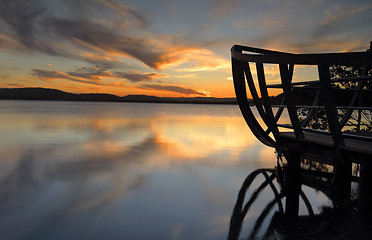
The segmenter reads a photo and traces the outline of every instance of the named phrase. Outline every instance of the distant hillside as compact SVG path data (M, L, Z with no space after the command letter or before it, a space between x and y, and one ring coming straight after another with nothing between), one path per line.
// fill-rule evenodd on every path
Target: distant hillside
M219 98L205 97L183 98L185 97L177 98L161 97L142 95L130 95L122 97L110 94L93 93L85 94L75 94L62 91L56 89L42 88L0 88L0 99L17 100L43 100L66 101L94 101L117 102L137 102L160 103L188 103L211 104L236 104L236 98Z

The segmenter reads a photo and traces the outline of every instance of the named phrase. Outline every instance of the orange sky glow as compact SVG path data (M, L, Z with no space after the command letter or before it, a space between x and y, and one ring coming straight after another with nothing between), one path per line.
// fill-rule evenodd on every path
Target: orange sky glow
M235 97L231 75L230 49L233 44L240 44L296 53L317 52L362 51L368 48L372 33L369 24L372 20L371 10L372 4L368 1L298 1L261 1L250 3L238 0L229 1L228 5L220 0L215 0L213 5L204 0L160 2L146 1L96 0L74 1L43 0L35 1L19 0L13 1L8 0L0 2L0 74L0 87L6 88L23 87L38 87L53 88L74 93L108 93L121 96L139 94L169 97ZM268 82L276 83L280 82L277 67L268 65L265 69ZM295 80L317 77L307 68L297 68L295 74Z

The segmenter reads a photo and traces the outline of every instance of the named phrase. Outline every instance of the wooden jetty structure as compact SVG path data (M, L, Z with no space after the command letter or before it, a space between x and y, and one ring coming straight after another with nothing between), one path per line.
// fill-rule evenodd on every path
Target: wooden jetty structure
M244 119L256 138L266 145L275 149L279 156L284 156L286 160L286 183L284 187L287 191L286 200L286 215L291 216L298 215L298 209L289 206L298 206L302 177L300 164L303 159L329 164L333 169L332 175L333 189L332 198L335 203L341 203L350 196L353 163L360 165L359 184L359 200L361 208L371 211L372 195L372 92L371 86L372 42L370 49L364 52L324 53L312 54L295 54L251 47L238 45L234 45L231 49L233 81L237 100ZM317 71L317 79L311 79L300 81L294 81L295 67L310 67ZM269 84L265 72L268 66L275 66L280 76L280 83ZM359 70L358 74L351 75L333 74L332 69L339 67L343 69ZM281 99L269 97L269 92L274 90L281 91ZM281 121L284 115L291 121L285 123ZM253 100L247 99L250 94ZM259 113L259 118L254 113Z

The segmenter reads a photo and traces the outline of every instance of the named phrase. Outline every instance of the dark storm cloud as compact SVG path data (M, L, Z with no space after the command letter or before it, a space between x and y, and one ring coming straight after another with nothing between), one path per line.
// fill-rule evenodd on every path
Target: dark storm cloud
M198 91L194 89L182 87L182 86L171 85L167 85L149 84L144 84L140 86L145 89L159 90L180 93L186 95L194 95L203 96L207 96L207 94Z

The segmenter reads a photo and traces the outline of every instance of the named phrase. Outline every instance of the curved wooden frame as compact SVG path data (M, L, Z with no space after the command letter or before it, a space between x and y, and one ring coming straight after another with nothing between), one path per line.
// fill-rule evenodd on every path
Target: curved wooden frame
M363 83L367 80L371 80L372 76L367 75L368 66L372 65L372 52L331 53L309 54L295 54L256 48L238 45L234 45L231 49L233 79L237 101L243 116L246 122L255 136L263 143L268 146L278 148L279 145L277 137L281 134L280 127L285 127L291 129L294 133L296 141L304 141L304 131L316 132L331 135L334 147L338 148L345 145L345 138L354 138L371 141L372 137L359 136L342 132L342 129L346 124L350 118L353 111L358 110L359 112L364 109L371 110L371 107L365 107L355 106L363 91ZM333 97L332 83L354 81L358 82L357 89L348 89L353 92L352 99L348 106L337 106ZM295 65L313 65L318 67L319 80L292 83L292 79ZM329 68L332 65L359 66L365 67L362 76L339 79L331 79ZM293 92L293 88L301 88L316 91L315 97L313 103L308 106L300 106L295 104ZM317 131L307 127L308 123L315 114L316 110L321 108L325 110L329 128L329 131ZM265 77L264 64L277 64L279 68L281 80L281 84L277 84L267 85ZM267 88L282 88L284 96L276 114L274 116L268 93ZM247 97L247 89L252 96L254 104L264 124L268 128L265 130L255 117ZM256 67L258 83L261 94L261 99L259 96L252 75L249 63L254 63ZM286 107L292 125L282 125L278 123L282 113ZM297 109L303 107L308 108L309 112L306 118L301 123L297 114ZM346 112L341 120L338 119L338 108L346 109Z

